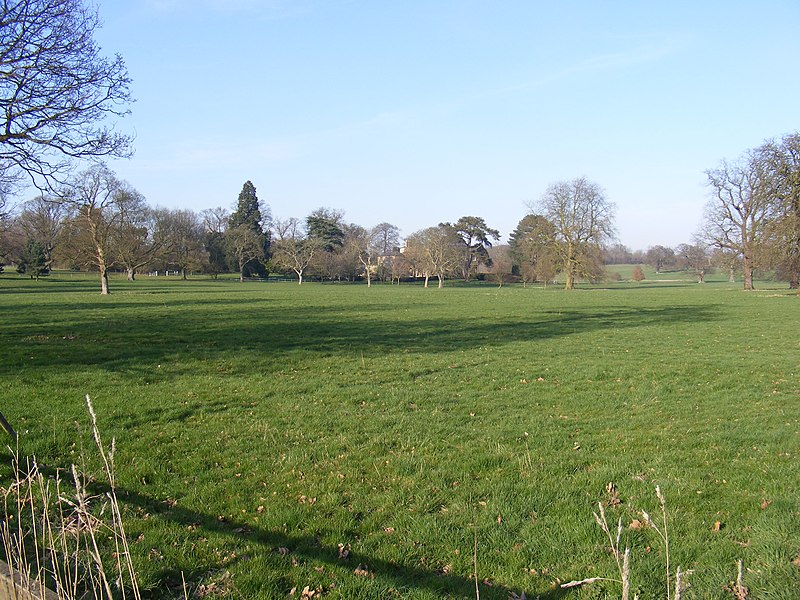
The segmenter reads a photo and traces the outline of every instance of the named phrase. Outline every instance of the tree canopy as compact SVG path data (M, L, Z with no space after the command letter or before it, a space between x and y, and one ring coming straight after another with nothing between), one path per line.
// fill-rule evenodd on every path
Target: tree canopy
M107 156L122 157L130 155L132 138L116 131L106 123L108 118L125 115L132 100L129 89L130 79L122 58L118 55L112 58L103 57L93 35L101 24L96 9L78 0L7 0L0 7L0 156L0 188L7 190L25 175L36 187L52 189L68 171L74 159L95 158Z

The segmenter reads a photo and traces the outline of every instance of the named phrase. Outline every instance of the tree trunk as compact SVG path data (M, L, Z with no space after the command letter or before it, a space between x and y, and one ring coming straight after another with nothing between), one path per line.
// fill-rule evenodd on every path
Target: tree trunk
M749 291L754 289L753 282L753 269L752 260L749 254L744 254L743 259L744 287L744 289Z
M429 280L429 275L426 273L425 272L424 279L424 288L428 288Z
M296 270L296 274L298 275L298 285L302 285L303 281L303 271L302 269L300 270Z
M442 274L439 274L437 275L438 279L438 288L441 289L443 288L443 281L444 279Z
M729 269L729 280L728 278L729 283L735 283L735 268L736 267L732 266Z
M184 268L182 268L182 278L183 280L187 280L187 270Z
M127 267L127 280L130 281L134 281L135 279L135 269L129 267L128 269Z
M571 262L567 264L566 280L565 287L566 290L570 290L574 289L574 278L575 280L574 271L574 267Z
M103 265L100 268L101 291L101 295L109 295L110 291L109 292L108 274L106 269Z

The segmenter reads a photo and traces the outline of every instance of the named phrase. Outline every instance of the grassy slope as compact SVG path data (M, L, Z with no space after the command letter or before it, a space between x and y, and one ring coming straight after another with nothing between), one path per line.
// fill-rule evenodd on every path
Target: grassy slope
M119 479L144 583L155 597L177 591L182 570L192 586L213 585L249 597L285 597L292 587L323 585L331 598L474 597L472 550L477 531L479 578L492 580L481 589L481 598L507 598L510 591L559 598L553 582L616 572L591 513L613 481L623 502L609 514L630 523L641 507L656 515L655 484L660 483L669 503L673 565L698 569L691 579L696 597L727 597L721 586L735 577L734 559L743 557L753 597L783 598L800 585L800 570L790 563L800 552L800 440L798 299L781 290L747 293L725 285L636 286L566 292L557 289L376 287L150 280L132 283L113 281L112 297L99 298L94 281L71 279L28 282L5 276L0 282L0 391L6 416L22 431L22 449L51 465L66 465L81 454L74 422L86 423L83 394L92 395L106 437L117 437ZM661 592L663 553L652 530L627 531L633 550L633 580L645 599ZM570 597L614 597L619 591L613 584L596 584ZM353 547L348 560L338 559L338 543ZM368 565L370 576L354 575L358 563Z

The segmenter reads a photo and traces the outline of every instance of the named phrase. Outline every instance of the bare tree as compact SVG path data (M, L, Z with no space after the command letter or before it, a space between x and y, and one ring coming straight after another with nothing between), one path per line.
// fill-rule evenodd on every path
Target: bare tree
M453 272L460 263L461 256L460 249L460 241L452 227L446 224L441 224L435 227L430 227L413 234L407 240L406 254L414 265L424 274L426 288L430 276L435 275L438 279L438 287L443 288L444 279Z
M143 197L136 190L128 190L129 198L121 207L122 213L117 233L114 237L113 246L117 261L126 271L128 280L133 281L140 270L160 258L167 258L168 254L174 250L178 241L175 235L174 224L171 212L165 209L153 209L146 205Z
M315 254L322 249L321 244L308 236L301 221L295 218L284 220L276 220L274 225L276 238L273 259L280 267L293 271L298 277L298 285L302 285L304 274L313 259Z
M767 228L768 237L777 271L780 277L788 280L790 289L800 289L800 133L793 133L783 137L779 143L767 142L761 149L761 154L766 161L768 185L774 204L773 218Z
M501 245L493 247L490 251L491 265L489 269L489 277L498 283L498 287L502 287L504 283L510 282L512 277L513 263L510 250L509 245Z
M715 247L732 252L741 257L744 276L744 290L753 290L753 270L764 257L765 232L769 222L773 206L769 196L763 155L758 151L750 150L734 162L723 161L719 168L707 171L708 183L712 190L712 199L706 204L703 229L701 236L706 243Z
M558 250L566 278L565 289L573 289L576 278L580 276L595 277L598 270L596 263L600 256L599 250L603 242L614 237L614 205L607 201L600 187L583 176L571 181L563 181L553 184L548 188L536 207L544 217L554 225Z
M654 268L659 275L665 268L674 266L676 259L675 252L673 249L660 245L649 247L645 255L648 264Z
M122 58L118 55L111 60L102 56L93 36L101 24L96 9L78 0L5 0L0 7L0 174L0 182L7 187L26 175L39 189L52 189L61 179L74 159L130 156L132 137L116 132L107 125L108 118L127 114L131 98L129 90L130 80Z
M227 229L230 218L230 214L228 210L222 207L216 207L203 210L199 213L207 232L224 234Z
M712 269L710 256L707 248L702 243L696 244L680 244L675 250L675 254L681 268L686 270L693 271L697 279L697 283L704 283L705 277Z
M97 165L73 177L68 188L63 192L60 201L70 207L74 215L65 231L65 237L73 259L93 266L99 271L102 295L109 295L108 270L116 264L116 258L113 253L113 242L124 213L120 209L120 203L126 199L125 186L106 166Z
M52 198L40 195L24 203L21 211L14 221L15 226L19 229L27 240L33 240L39 244L43 250L45 258L45 265L47 269L52 268L57 243L67 220L69 216L68 206Z

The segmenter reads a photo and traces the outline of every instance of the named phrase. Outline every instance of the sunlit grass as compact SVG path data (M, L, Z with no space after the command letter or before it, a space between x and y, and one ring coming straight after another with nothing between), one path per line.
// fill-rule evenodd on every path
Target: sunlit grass
M476 531L481 598L507 598L510 593L559 597L558 582L597 575L614 576L616 567L590 514L613 481L623 502L609 508L609 519L631 522L642 508L655 513L654 486L660 484L669 501L673 565L697 569L691 580L696 597L727 597L722 586L736 577L735 559L744 559L745 581L756 597L792 597L785 591L800 585L800 571L791 561L800 553L799 450L799 300L781 288L747 294L728 284L586 288L567 293L557 289L482 286L424 290L418 286L365 286L215 281L112 281L112 296L100 298L94 281L77 278L33 282L0 277L0 389L5 414L21 433L22 450L53 466L64 466L80 454L84 394L92 396L105 437L117 436L118 481L145 593L180 596L181 571L192 589L254 597L287 597L292 588L322 587L329 598L474 597L472 550ZM662 555L653 531L631 530L633 586L645 597L662 596ZM571 597L617 597L614 584L595 584ZM348 559L339 559L339 543L352 547Z

